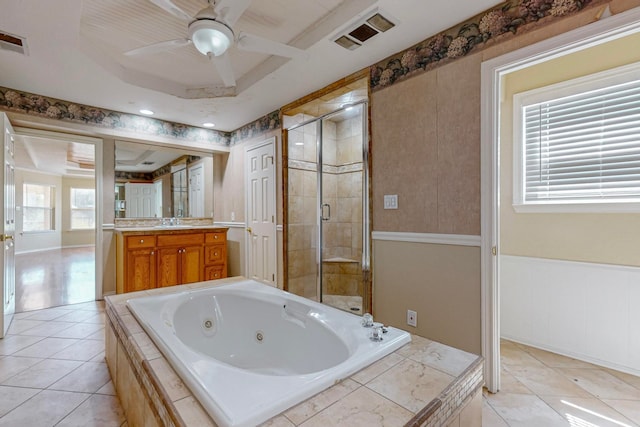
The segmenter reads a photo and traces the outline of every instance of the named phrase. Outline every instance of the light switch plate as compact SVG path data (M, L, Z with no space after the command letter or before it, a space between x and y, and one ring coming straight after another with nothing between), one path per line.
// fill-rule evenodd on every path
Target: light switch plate
M384 209L398 209L398 196L396 195L384 195Z

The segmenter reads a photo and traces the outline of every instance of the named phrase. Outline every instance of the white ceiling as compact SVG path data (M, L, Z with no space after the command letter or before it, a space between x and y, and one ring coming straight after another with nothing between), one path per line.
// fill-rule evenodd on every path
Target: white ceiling
M383 0L254 0L234 28L305 49L309 57L291 60L238 50L232 47L229 53L237 82L236 97L193 99L181 98L170 93L184 94L189 89L221 87L221 81L213 65L192 46L143 57L125 57L123 52L143 45L186 36L185 23L145 0L0 0L0 31L26 37L29 56L0 50L0 85L65 100L136 114L144 107L155 111L157 118L198 126L205 122L214 122L218 130L231 131L307 94L387 57L454 25L496 4L496 0L463 1ZM333 43L331 38L376 7L399 22L396 27L371 39L356 51L349 51ZM176 5L192 15L207 5L205 0L175 0Z

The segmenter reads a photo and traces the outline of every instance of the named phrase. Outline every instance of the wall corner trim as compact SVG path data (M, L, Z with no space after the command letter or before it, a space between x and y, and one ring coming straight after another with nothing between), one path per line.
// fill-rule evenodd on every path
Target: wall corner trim
M372 240L379 240L405 242L435 244L440 244L462 246L468 246L481 247L481 236L471 235L447 234L425 233L399 232L390 232L374 231L372 234Z

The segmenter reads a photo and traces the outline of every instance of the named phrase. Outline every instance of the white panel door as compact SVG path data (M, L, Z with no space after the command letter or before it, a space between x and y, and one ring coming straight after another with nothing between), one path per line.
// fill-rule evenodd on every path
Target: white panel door
M275 193L276 186L275 181L275 160L274 153L275 137L263 143L248 149L245 157L247 175L247 229L249 238L247 255L248 267L247 276L255 280L261 281L276 286L277 247L276 241L275 202L276 198Z
M156 214L155 203L155 188L154 184L133 183L125 183L125 195L126 205L125 209L127 218L147 218L152 217Z
M2 162L4 171L0 176L3 193L4 206L0 213L1 232L0 239L2 241L3 255L0 259L4 273L0 278L3 291L3 297L2 312L0 316L0 338L4 337L11 323L15 309L15 246L14 242L15 232L15 182L13 130L5 113L0 113L0 121L2 125L2 135L0 141L3 148L0 158Z
M204 207L204 185L203 180L204 178L203 165L197 165L189 169L189 216L201 218L205 216Z

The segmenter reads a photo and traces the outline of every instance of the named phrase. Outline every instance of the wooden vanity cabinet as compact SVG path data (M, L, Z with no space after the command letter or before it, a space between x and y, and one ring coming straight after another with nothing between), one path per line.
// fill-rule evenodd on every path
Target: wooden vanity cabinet
M163 287L196 282L201 281L203 274L203 254L204 234L198 233L199 234L169 235L162 235L158 236L158 287Z
M145 235L139 236L130 236L126 238L126 243L127 249L125 253L127 269L125 277L127 286L125 292L139 291L156 287L156 241L155 236Z
M116 287L117 293L129 292L223 278L227 277L227 268L226 229L211 230L195 229L180 231L162 231L130 235L126 231L118 233Z
M204 260L204 276L203 280L213 280L226 277L227 275L227 255L226 232L221 232L218 231L205 233Z

